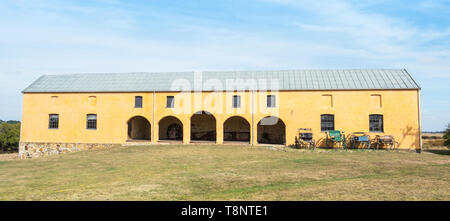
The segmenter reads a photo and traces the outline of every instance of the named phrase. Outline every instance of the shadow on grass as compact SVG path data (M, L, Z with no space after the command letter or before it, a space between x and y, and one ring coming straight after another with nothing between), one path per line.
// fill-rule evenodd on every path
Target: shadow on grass
M424 150L424 152L426 152L442 155L450 155L450 149L446 150L440 149L427 149L429 150Z

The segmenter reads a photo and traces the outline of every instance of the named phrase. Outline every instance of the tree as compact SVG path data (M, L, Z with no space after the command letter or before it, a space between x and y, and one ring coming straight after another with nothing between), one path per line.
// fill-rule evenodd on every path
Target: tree
M444 135L443 138L445 139L444 144L445 145L448 147L450 147L450 123L449 123L445 132L444 131Z
M14 151L18 149L18 147L20 136L20 123L16 123L12 124L4 122L0 123L0 150L5 151Z

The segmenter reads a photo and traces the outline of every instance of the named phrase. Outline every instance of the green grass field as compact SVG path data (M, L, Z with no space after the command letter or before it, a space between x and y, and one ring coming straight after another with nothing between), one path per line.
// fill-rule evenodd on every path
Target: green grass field
M336 150L320 150L312 151L278 147L266 147L207 145L158 145L156 146L120 146L110 149L79 152L26 160L8 160L0 161L0 200L450 200L450 156L447 151L416 153L400 151Z

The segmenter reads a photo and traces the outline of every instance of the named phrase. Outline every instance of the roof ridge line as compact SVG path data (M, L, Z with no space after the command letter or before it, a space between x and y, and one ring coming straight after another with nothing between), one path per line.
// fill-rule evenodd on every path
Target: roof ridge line
M279 72L300 71L334 71L345 70L349 71L364 70L394 70L398 71L405 70L404 68L333 68L327 68L323 69L317 68L308 68L306 69L289 69L267 70L222 70L224 71L218 70L205 70L200 72L206 73L210 73L231 72ZM72 73L50 74L45 74L43 75L50 76L73 75L78 75L101 74L148 74L171 73L194 73L198 71L141 71L137 71L135 72L82 72Z

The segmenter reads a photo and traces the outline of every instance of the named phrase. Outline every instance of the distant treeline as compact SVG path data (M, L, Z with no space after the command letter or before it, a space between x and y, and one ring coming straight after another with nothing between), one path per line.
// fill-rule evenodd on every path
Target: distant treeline
M422 133L437 134L445 133L445 131L422 131Z
M10 120L6 121L0 120L0 123L7 122L5 123L11 124L15 124L20 123L20 121Z
M0 152L8 152L17 151L20 137L20 121L14 121L12 120L8 121L4 121L0 120Z

